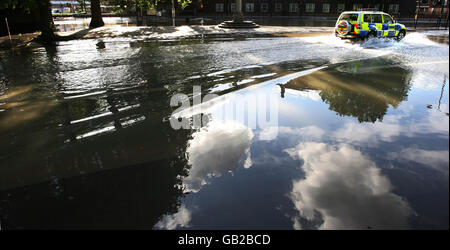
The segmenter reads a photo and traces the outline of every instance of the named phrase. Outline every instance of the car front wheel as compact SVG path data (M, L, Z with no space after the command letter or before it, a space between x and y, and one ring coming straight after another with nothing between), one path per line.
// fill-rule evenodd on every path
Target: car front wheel
M396 39L397 41L401 41L406 36L406 32L405 30L401 30L397 36Z

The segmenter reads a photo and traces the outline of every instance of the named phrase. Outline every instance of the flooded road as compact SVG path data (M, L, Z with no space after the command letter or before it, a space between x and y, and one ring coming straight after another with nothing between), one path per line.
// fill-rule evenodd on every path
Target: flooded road
M331 36L164 41L134 40L123 38L61 42L55 47L0 52L0 220L2 229L41 228L209 229L448 229L449 163L449 46L429 39L425 34L411 33L403 41L373 40L362 43L345 42ZM263 127L252 127L248 119L234 119L219 112L227 103L251 99L258 95L271 96L276 102L276 123ZM209 119L203 126L176 130L171 127L170 117L177 108L170 105L171 97L183 93L194 99L193 86L200 86L203 94L218 94L210 101L178 112L180 118L201 115ZM262 116L275 106L259 105L254 109L247 105L238 107L245 117Z

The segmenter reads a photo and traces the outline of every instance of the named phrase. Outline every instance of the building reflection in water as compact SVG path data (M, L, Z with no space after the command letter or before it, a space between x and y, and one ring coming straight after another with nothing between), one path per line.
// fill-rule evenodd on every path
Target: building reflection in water
M0 217L3 229L38 228L69 228L73 229L104 228L150 229L158 222L163 214L178 212L179 200L183 194L182 177L187 175L186 144L192 131L186 130L173 130L168 122L162 122L165 112L153 112L149 107L157 107L158 98L141 101L131 95L108 92L99 96L61 100L44 115L33 117L33 128L38 129L56 123L62 124L41 131L14 136L15 140L5 144L0 172ZM30 130L30 126L23 123L19 126L15 123L8 127L6 120L0 123L4 135L11 135L13 130ZM34 149L23 153L24 157L9 157L20 152L19 148ZM32 89L24 92L18 96L25 97L32 93ZM6 116L18 111L13 109L8 109ZM115 131L102 133L109 126Z
M162 122L165 112L153 112L147 107L158 107L159 98L141 101L133 95L109 91L99 96L58 100L48 110L31 101L39 92L36 86L29 88L25 87L10 88L9 94L16 94L15 98L23 99L20 108L30 107L27 117L16 116L22 120L28 119L34 123L14 122L5 118L20 111L9 107L16 102L10 95L8 108L0 118L0 129L7 140L16 131L38 131L15 135L13 140L3 144L2 165L0 169L0 218L3 229L54 229L58 228L79 229L119 229L151 229L165 213L177 213L180 199L183 195L182 177L187 175L186 144L191 132L187 130L174 131L168 122ZM94 134L109 126L113 127L114 133ZM29 148L21 157L11 157ZM47 126L60 122L60 126ZM30 116L39 110L39 115Z
M180 188L178 175L183 172L184 165L172 160L163 160L141 164L63 179L56 178L51 181L10 190L6 192L0 191L1 202L0 206L2 229L50 229L54 228L83 229L149 229L158 221L160 216L166 213L175 213L178 209L178 201L183 192Z
M62 58L57 52L66 48L60 47L45 49L40 48L36 51L22 50L19 55L7 58L8 63L1 64L10 67L1 78L0 115L1 152L0 183L0 220L2 229L99 229L103 228L126 229L151 229L164 214L178 212L179 200L183 196L182 177L187 176L186 144L191 134L189 130L173 130L164 119L171 111L167 102L169 93L159 86L141 86L142 78L150 80L155 69L143 64L127 67L116 65L104 66L101 56L92 65L99 64L97 68L85 69L80 65L59 62L59 60L72 60L75 56ZM114 60L105 60L104 63L117 64ZM83 85L88 78L93 85ZM81 84L85 87L81 93L78 88ZM92 56L97 54L87 53Z

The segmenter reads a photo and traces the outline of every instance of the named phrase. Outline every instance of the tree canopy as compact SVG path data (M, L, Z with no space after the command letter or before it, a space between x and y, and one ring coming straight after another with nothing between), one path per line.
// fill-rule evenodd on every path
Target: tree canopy
M39 0L2 0L0 4L0 9L22 9L28 12L29 12L37 8Z
M42 33L41 37L45 40L49 41L55 39L54 28L50 6L50 0L1 0L0 5L0 9L19 9L28 13L35 13L37 17L37 21L39 25L39 29ZM171 5L172 0L101 0L99 1L107 5L118 6L124 10L128 10L134 7L141 9L154 9L159 4ZM103 26L103 23L100 9L98 4L99 0L90 0L91 4L98 6L91 9L92 18L90 27L98 27ZM182 9L183 9L193 2L191 0L175 0ZM85 6L87 0L78 0L81 6ZM93 19L94 23L91 23Z
M109 5L118 6L119 6L123 9L126 9L135 6L139 8L151 9L155 8L157 4L162 3L172 2L172 0L105 0L101 2L103 2ZM193 0L175 0L183 9L189 5L192 1ZM83 0L78 0L81 1Z

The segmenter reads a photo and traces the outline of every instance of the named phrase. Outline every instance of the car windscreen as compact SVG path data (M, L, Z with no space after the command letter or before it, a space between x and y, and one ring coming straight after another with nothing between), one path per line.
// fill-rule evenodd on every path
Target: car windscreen
M342 14L340 18L340 20L353 21L357 21L358 19L359 14Z
M393 19L388 15L383 15L384 21L384 23L389 23L390 24L394 23Z

